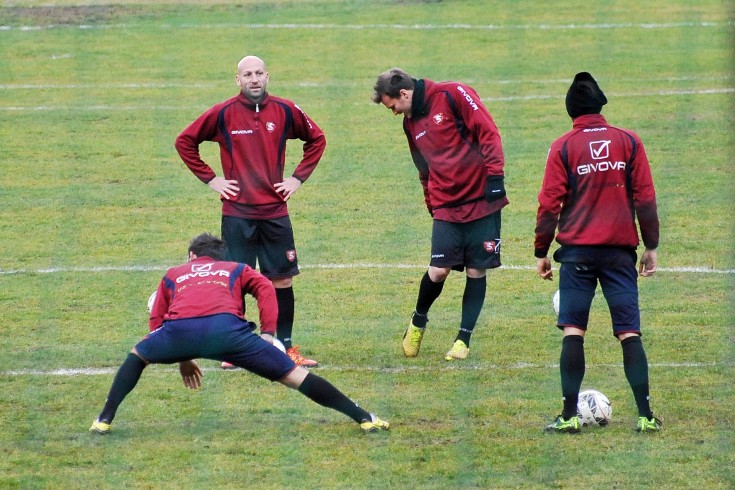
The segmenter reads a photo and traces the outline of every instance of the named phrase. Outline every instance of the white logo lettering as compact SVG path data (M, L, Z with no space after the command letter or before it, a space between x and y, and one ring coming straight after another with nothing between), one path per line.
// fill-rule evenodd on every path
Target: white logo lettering
M471 106L475 111L478 110L478 106L471 97L462 86L458 86L457 89L460 93L462 93L465 99Z
M626 167L626 162L620 161L615 162L607 161L599 162L584 164L577 167L577 175L584 175L596 172L606 172L612 170L624 170Z
M231 133L233 135L249 134L253 134L255 132L252 130L232 130Z
M180 276L176 278L176 283L178 284L189 279L196 278L201 278L213 276L225 277L229 277L230 273L225 270L212 270L213 264L209 263L210 264L192 264L191 272Z
M295 106L304 116L310 129L313 129L312 123L311 122L307 115L304 112L297 104L294 104Z
M607 131L607 129L606 127L603 127L599 128L588 128L583 130L583 132L587 133L588 132L592 132Z
M415 140L417 140L426 135L427 132L425 131L423 131L421 132L415 136Z

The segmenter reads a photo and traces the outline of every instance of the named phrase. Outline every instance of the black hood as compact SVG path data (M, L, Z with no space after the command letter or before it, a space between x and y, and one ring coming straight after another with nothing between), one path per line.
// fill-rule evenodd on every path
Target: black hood
M589 72L580 72L575 77L566 95L566 108L569 116L573 119L582 115L591 114L599 114L603 106L607 103L607 99L595 80Z
M428 113L428 108L425 103L425 79L414 79L414 85L411 109L411 114L413 118L418 119L427 115Z

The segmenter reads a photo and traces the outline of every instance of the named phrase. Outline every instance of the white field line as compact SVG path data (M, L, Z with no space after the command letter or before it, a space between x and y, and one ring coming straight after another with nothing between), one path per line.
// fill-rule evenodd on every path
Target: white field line
M193 89L206 88L214 88L224 86L219 82L119 82L117 83L51 83L47 84L31 83L0 84L0 90L86 90L93 89L108 90L112 89L119 90L161 89L172 88L189 88ZM657 82L664 83L691 82L719 82L732 80L735 76L728 74L717 76L689 76L667 77L648 77L643 80L639 78L625 77L615 77L616 82L631 82L639 84L644 81L649 84ZM567 79L464 79L464 83L473 84L502 85L510 85L519 86L524 84L543 85L568 85L571 81ZM325 82L305 81L280 81L278 86L322 89L326 86L352 88L364 85L362 81L330 80Z
M433 30L449 31L454 30L492 31L525 30L551 31L562 30L597 30L620 29L667 29L690 28L725 28L733 25L733 21L711 22L683 21L685 22L653 23L580 23L558 24L468 24L461 23L449 24L364 24L306 23L261 23L257 24L229 23L207 24L160 24L156 26L124 23L91 25L87 24L78 25L58 24L18 26L0 25L0 32L8 31L32 32L56 29L100 30L112 30L148 29L155 27L164 30L182 30L186 29L205 30L245 29L284 30L406 30L410 31Z
M17 106L8 106L0 107L0 111L9 112L32 112L55 111L102 111L106 112L123 111L186 111L193 109L182 105L161 106L119 105L78 105L73 106L63 105ZM644 97L679 96L696 95L715 95L735 93L735 87L722 87L709 89L687 90L666 90L629 93L607 93L612 97L633 97L637 98ZM498 97L481 97L482 102L515 102L519 101L564 99L565 95L561 94L538 94L536 95L529 95Z
M0 276L7 275L40 274L69 273L94 273L117 272L133 272L164 271L176 264L169 265L171 266L161 265L104 266L88 267L60 267L29 269L0 269ZM428 265L409 264L365 263L358 263L334 264L299 264L300 269L328 269L332 270L345 269L349 270L364 269L425 269ZM658 267L657 272L705 274L735 274L735 269L716 269L705 267ZM502 265L499 269L504 270L535 270L535 266Z
M387 367L358 365L352 366L340 366L325 364L320 364L318 371L332 371L343 372L347 371L389 373L396 373L425 372L429 370L435 372L487 370L491 371L537 369L559 369L559 364L544 364L520 362L508 365L453 363L433 367L421 366L401 366ZM118 367L107 367L103 368L67 368L47 370L39 370L29 369L1 371L0 376L57 376L62 377L107 375L116 374ZM735 367L734 363L714 361L716 362L674 362L650 363L649 367L653 369L661 368L666 369L689 369L719 367ZM623 364L588 364L587 368L622 368ZM178 368L157 365L152 368L158 371L173 372L178 373ZM217 367L201 367L203 372L222 372L223 370Z

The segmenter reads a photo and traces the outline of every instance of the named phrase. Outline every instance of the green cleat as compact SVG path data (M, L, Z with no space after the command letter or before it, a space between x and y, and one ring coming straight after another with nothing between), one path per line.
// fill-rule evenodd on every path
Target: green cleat
M425 329L417 327L412 324L410 324L404 335L402 343L403 352L406 357L416 357L419 352L420 346Z
M655 417L648 418L641 415L638 419L637 423L636 432L657 432L662 430L662 422Z
M99 434L104 435L110 433L111 428L111 424L96 419L93 423L89 430L91 432L95 432Z
M445 361L459 360L466 359L469 354L469 349L465 343L461 340L456 340L451 349L447 353L445 357Z
M375 414L371 413L370 415L371 419L369 420L365 420L360 423L360 428L366 433L377 432L381 430L387 430L390 428L390 424L386 421L379 419Z
M567 420L564 420L560 414L552 424L547 425L545 428L545 432L564 433L579 433L581 430L581 425L578 416L573 416Z

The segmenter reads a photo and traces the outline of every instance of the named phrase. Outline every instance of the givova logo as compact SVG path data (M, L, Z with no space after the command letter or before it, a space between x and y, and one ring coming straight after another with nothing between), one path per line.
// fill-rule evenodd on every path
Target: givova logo
M214 263L209 263L207 264L192 264L190 273L184 274L176 278L176 283L178 284L189 279L196 278L200 278L213 276L224 277L229 277L230 273L225 270L212 270Z
M603 160L609 158L609 146L611 142L610 140L602 140L600 141L593 141L589 143L590 152L593 159L598 160Z

